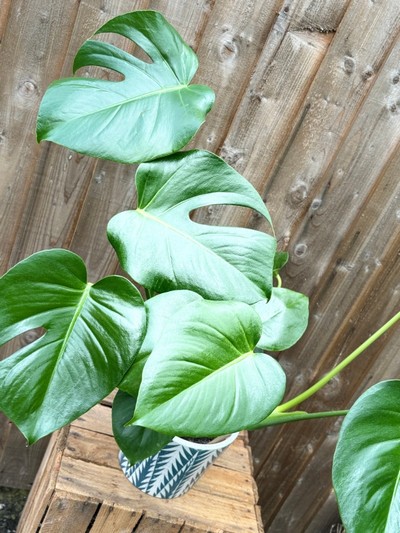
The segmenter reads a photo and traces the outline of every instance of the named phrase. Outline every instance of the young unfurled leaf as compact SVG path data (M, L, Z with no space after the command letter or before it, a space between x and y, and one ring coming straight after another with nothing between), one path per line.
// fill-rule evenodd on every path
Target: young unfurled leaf
M43 327L46 333L34 342L25 346L0 363L0 408L20 429L31 443L76 419L112 391L132 364L145 332L146 319L143 301L138 291L127 279L117 276L107 277L94 284L87 283L85 265L80 257L66 250L53 249L34 254L12 268L0 280L0 346L29 329Z
M274 276L278 275L280 270L286 265L289 259L289 255L287 252L281 251L277 251L275 255L274 262Z
M40 106L37 125L37 140L49 140L81 153L96 157L127 163L146 161L177 151L191 139L203 122L214 101L214 93L210 88L200 85L189 85L198 67L197 56L159 12L152 11L136 11L113 18L100 28L95 34L112 33L119 34L133 41L147 53L151 62L145 62L108 43L96 40L87 40L77 54L74 64L74 72L81 67L94 66L109 68L123 75L125 79L117 81L79 77L62 79L52 83L47 90Z
M262 334L257 346L263 349L273 351L279 351L287 349L295 344L303 334L308 324L308 298L303 294L283 288L273 288L270 300L257 302L253 307L260 317L262 322Z

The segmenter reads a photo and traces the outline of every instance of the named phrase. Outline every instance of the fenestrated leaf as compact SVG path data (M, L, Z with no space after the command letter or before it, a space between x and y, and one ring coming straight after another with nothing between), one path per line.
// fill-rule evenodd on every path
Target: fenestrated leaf
M370 531L376 533L399 533L400 527L400 380L393 380L380 383L372 387L357 400L347 415L342 426L333 462L333 481L343 522L347 533L364 533Z
M100 28L95 34L110 33L119 34L137 43L151 59L150 64L110 44L96 40L87 40L78 52L74 64L74 72L79 68L92 65L109 68L123 75L124 79L118 82L99 79L77 77L63 79L53 82L46 91L39 110L37 129L38 140L49 140L84 154L126 163L145 161L177 151L189 141L203 122L214 101L214 93L210 88L200 85L189 85L198 67L197 56L159 12L152 11L137 11L113 18Z
M272 285L272 275L276 244L275 238L265 233L245 228L209 226L193 222L189 216L191 211L210 204L231 204L252 208L270 221L269 214L261 198L251 184L220 158L206 151L190 151L140 165L136 177L138 196L138 209L121 213L112 218L108 226L108 236L117 253L123 268L137 281L146 287L159 293L175 289L190 289L209 299L238 300L248 303L254 303L269 296Z
M174 435L170 436L145 428L138 426L124 426L132 417L136 403L136 399L128 394L120 390L116 395L113 401L112 412L112 424L114 437L119 447L128 459L131 464L144 459L156 453L167 444L171 441Z
M195 301L184 306L180 312L174 315L173 323L168 325L159 339L145 365L133 423L166 433L195 437L214 436L234 432L257 423L268 415L281 402L285 385L285 375L279 364L268 355L252 352L261 334L261 320L249 305L238 302Z
M44 335L0 363L0 408L10 419L14 421L30 442L34 442L41 437L65 425L85 412L112 391L132 364L144 335L146 318L143 301L137 289L126 279L118 276L107 277L94 284L87 283L85 266L81 258L69 251L56 249L36 253L15 266L0 279L0 345L20 334L34 328L43 327L46 331Z
M143 368L156 343L167 326L175 320L174 315L185 305L194 301L202 301L202 296L190 291L182 290L160 294L146 301L145 306L147 317L147 323L146 334L140 349L131 367L118 387L132 396L137 397L141 381Z
M308 323L308 298L303 294L283 288L273 288L270 301L259 301L253 307L260 317L262 322L262 334L257 346L263 349L273 351L278 351L287 349L296 343L304 333Z

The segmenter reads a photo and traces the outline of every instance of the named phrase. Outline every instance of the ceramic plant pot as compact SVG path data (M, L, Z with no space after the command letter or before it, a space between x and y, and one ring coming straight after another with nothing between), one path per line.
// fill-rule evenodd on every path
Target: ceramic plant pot
M142 461L131 465L123 453L119 452L119 461L123 472L129 481L140 490L155 497L169 499L183 495L192 487L206 469L236 438L239 433L235 433L216 443L204 444L195 443L176 437L156 454Z

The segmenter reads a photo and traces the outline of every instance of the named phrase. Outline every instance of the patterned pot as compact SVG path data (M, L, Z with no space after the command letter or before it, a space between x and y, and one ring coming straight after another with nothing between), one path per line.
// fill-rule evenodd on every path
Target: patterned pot
M239 433L233 433L220 442L208 444L198 444L176 437L156 454L131 466L125 455L120 451L119 460L122 471L130 482L139 489L148 494L160 498L174 498L185 494L194 484L206 469L237 437Z

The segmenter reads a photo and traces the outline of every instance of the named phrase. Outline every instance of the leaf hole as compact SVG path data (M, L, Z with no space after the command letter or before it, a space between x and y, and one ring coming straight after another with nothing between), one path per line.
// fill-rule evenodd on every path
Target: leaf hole
M95 40L108 43L134 56L145 63L151 64L153 62L146 52L138 45L126 37L112 33L103 33L98 35L93 36L91 40ZM123 81L125 77L123 74L110 68L101 66L87 66L77 70L77 76L117 82Z
M256 211L250 208L240 206L222 205L211 205L199 208L194 210L190 213L190 217L193 221L202 225L210 225L230 227L238 227L250 229L256 229L259 231L271 234L271 228L269 223L264 216L260 214Z
M77 74L80 77L84 77L97 79L118 82L125 80L125 76L118 72L108 68L104 67L98 67L88 66L90 67L85 67L78 69Z
M14 353L18 350L34 342L40 338L45 334L47 330L41 327L37 327L26 331L16 336L12 339L1 346L0 354L0 358L6 357Z
M113 33L102 33L95 36L92 39L107 42L117 47L134 56L144 62L150 64L154 63L153 62L149 55L145 51L145 50L136 43L125 36Z

